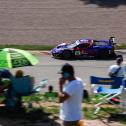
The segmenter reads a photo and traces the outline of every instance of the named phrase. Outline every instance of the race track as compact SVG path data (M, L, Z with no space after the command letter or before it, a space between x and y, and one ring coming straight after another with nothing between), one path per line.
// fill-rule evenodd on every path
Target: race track
M115 60L74 60L70 61L64 60L60 60L52 58L50 55L39 55L38 57L40 62L37 65L28 67L23 67L11 69L11 72L14 74L17 69L19 69L23 70L26 75L28 75L27 74L35 77L35 84L37 84L43 79L48 79L48 85L53 85L57 91L58 87L58 79L60 76L61 75L57 73L60 71L61 67L64 63L69 63L73 65L75 69L76 76L77 76L83 79L83 80L86 85L86 89L90 90L90 78L88 78L92 75L101 76L107 77L108 75L108 69L110 65L115 64ZM123 55L124 59L124 64L126 61L126 54Z
M118 43L125 43L126 39L126 0L114 0L113 2L110 0L0 0L0 18L1 16L0 25L0 44L57 44L63 42L67 42L79 39L80 38L87 38L104 39L110 36L115 36Z

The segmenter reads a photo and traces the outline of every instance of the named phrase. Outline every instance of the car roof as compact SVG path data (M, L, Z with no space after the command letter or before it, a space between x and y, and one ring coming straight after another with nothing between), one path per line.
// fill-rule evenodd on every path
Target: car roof
M83 38L85 39L80 39L75 41L75 43L81 44L84 43L88 43L97 42L101 42L108 43L110 41L108 40L100 40L90 39L86 38L88 39Z
M78 40L80 43L90 43L94 40L92 39L82 39Z
M103 42L107 42L108 44L109 40L98 40L96 41Z

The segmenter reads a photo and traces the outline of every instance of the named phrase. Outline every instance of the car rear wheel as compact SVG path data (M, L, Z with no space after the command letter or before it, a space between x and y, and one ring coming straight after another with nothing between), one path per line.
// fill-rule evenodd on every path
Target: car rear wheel
M67 50L63 52L62 58L65 59L70 59L72 56L71 52Z
M109 54L108 50L101 50L99 54L98 53L97 58L101 59L105 59L108 58Z
M111 53L109 57L112 58L116 58L117 57L116 53L113 52L112 55Z

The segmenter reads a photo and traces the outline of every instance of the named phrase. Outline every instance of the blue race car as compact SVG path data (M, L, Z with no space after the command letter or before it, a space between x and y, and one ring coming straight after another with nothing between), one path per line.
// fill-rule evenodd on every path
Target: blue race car
M81 39L79 40L74 41L76 42L68 43L62 43L57 46L51 50L51 53L54 58L66 59L77 58L86 57L101 58L99 59L108 58L112 58L116 57L115 50L114 52L114 47L115 43L113 41L109 40L102 40L86 39Z

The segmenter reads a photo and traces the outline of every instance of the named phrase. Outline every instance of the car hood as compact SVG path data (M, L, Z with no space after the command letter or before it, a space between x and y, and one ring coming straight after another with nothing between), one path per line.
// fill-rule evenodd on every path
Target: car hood
M58 45L50 51L52 52L50 53L54 53L61 52L63 50L67 49L67 45L69 44L66 43L62 43Z
M67 45L67 43L62 43L56 46L57 50L59 48L67 48L68 43Z

